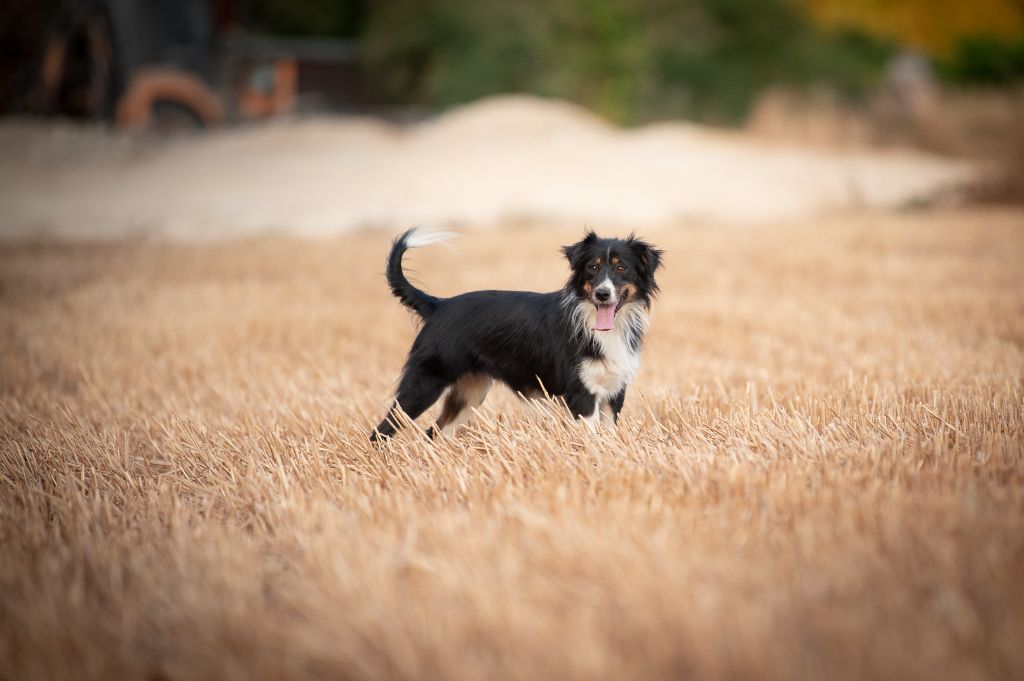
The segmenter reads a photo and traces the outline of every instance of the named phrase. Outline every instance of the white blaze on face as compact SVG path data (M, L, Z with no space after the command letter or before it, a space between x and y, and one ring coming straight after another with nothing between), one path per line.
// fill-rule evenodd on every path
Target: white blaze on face
M606 277L594 290L595 294L599 292L607 292L610 297L608 302L613 304L617 303L617 299L615 287L610 277Z
M609 276L594 289L595 296L594 301L597 311L594 330L599 331L610 331L613 327L616 308L618 302L615 288ZM597 292L606 292L610 295L607 301L599 302L596 297Z

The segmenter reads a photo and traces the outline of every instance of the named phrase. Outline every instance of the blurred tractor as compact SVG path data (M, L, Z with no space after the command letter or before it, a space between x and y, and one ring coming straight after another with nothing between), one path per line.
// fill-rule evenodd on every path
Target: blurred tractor
M355 84L355 51L346 41L280 40L251 35L239 30L240 0L63 0L51 20L20 109L29 113L103 119L125 128L163 131L220 125L231 119L263 118L291 110L300 92L300 68L318 76L319 83Z

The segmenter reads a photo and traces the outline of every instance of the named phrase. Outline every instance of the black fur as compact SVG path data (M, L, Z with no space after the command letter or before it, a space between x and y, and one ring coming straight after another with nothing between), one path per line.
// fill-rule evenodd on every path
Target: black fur
M545 391L550 395L562 397L575 417L595 412L597 398L582 383L579 367L584 359L602 359L601 348L593 334L614 332L591 331L577 322L578 305L595 305L594 290L598 283L610 279L622 301L618 308L636 304L647 310L658 290L654 275L663 253L631 235L628 239L600 239L591 231L579 243L562 248L573 272L563 289L550 293L480 290L441 300L414 287L404 275L401 262L413 229L396 239L387 262L387 279L393 294L425 321L410 350L398 387L395 404L370 438L376 440L395 433L398 407L414 420L435 402L447 388L466 376L485 375L507 384L512 390L531 397ZM448 402L456 413L467 404L453 388L441 417L450 419ZM626 388L607 402L616 419L621 409ZM639 352L642 328L629 338Z
M416 312L425 319L429 317L436 308L439 300L414 287L405 276L402 267L402 257L408 248L407 243L415 228L408 230L395 240L392 245L392 249L387 262L386 277L392 293L405 305Z

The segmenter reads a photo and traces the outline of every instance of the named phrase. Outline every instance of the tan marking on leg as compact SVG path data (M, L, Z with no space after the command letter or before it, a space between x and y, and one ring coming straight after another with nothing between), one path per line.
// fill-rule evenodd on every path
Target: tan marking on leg
M459 379L451 388L447 394L442 412L437 422L439 429L443 435L452 436L459 426L468 421L472 414L472 410L480 406L484 400L494 380L490 377L480 374L468 374Z

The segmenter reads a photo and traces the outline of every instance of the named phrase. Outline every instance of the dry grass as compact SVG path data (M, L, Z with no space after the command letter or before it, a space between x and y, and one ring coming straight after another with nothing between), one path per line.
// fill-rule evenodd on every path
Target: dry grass
M593 437L561 420L548 404L520 404L508 394L493 395L472 428L435 447L409 432L380 452L367 446L368 428L381 414L414 328L381 281L386 235L372 234L323 243L271 240L200 246L147 243L3 245L0 251L0 678L356 678L1007 678L1024 676L1024 234L1020 212L966 212L870 216L750 231L689 226L642 231L670 253L644 363L618 433ZM410 257L427 289L444 294L484 286L555 288L565 275L554 247L576 236L576 229L525 229L514 234L470 233L455 257L438 248Z

